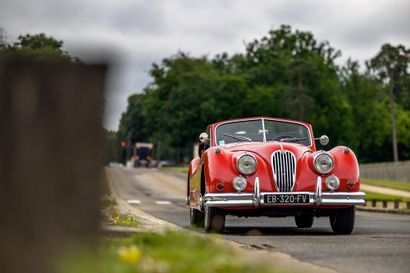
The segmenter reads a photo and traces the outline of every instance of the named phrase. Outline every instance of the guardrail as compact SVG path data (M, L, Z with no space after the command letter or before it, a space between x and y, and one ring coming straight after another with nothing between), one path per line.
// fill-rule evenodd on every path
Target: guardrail
M410 182L410 161L403 161L401 162L388 162L380 163L360 164L360 173L361 177L368 178L397 181L406 182Z

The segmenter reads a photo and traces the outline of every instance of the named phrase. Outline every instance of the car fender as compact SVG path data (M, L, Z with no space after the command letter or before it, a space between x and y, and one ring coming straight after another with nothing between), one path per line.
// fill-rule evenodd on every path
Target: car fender
M328 152L333 156L334 160L334 168L332 172L335 175L340 179L340 186L339 191L359 191L360 187L360 174L358 161L356 156L354 152L349 148L345 146L337 146ZM349 179L355 182L355 186L351 189L346 188L346 184Z

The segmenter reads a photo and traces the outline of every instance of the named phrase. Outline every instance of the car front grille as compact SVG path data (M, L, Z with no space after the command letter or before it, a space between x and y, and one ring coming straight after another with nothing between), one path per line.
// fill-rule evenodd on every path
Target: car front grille
M289 151L283 150L278 150L272 154L271 160L274 178L278 191L283 192L288 192L292 191L295 183L296 177L296 159L293 153Z

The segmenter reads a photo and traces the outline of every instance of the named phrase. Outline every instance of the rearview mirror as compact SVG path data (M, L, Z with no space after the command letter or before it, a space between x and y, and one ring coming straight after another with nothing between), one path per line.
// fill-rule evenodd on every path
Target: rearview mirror
M322 135L319 139L319 141L322 146L326 146L329 142L329 137L325 135Z
M209 137L207 133L205 132L204 132L200 134L199 137L199 141L202 143L208 143L209 141Z

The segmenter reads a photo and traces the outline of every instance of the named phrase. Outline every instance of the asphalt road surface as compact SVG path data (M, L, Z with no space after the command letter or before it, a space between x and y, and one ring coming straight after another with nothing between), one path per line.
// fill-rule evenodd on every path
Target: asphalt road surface
M316 218L313 227L309 229L300 229L296 228L293 217L281 218L270 218L266 217L252 218L245 218L227 217L226 228L223 234L225 239L235 241L256 248L284 252L297 259L343 272L410 272L410 216L358 211L356 215L356 223L354 232L350 235L333 235L327 217ZM143 168L136 169L120 168L106 168L118 195L132 205L156 217L190 229L188 208L185 204L186 177L183 175ZM200 229L194 229L200 232L204 232Z

